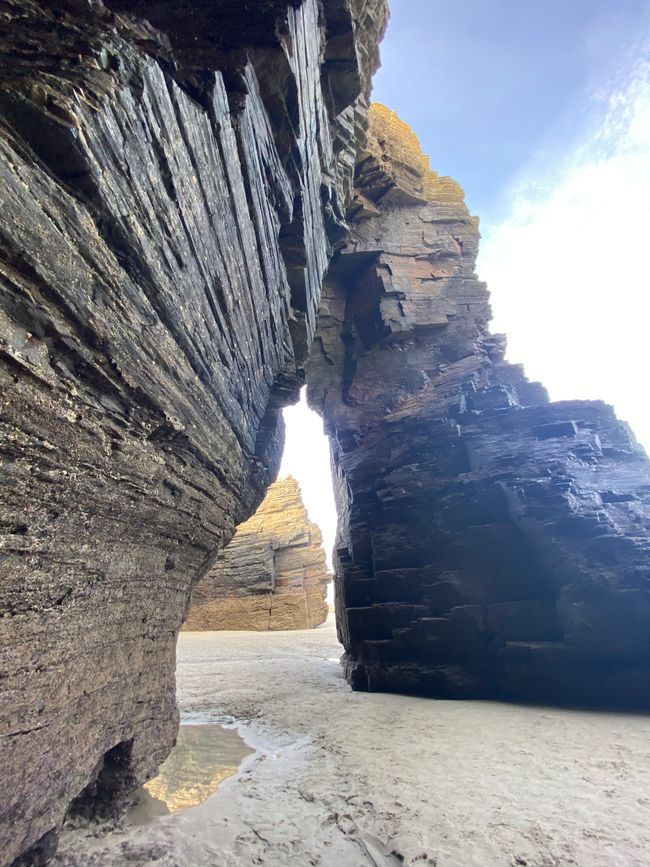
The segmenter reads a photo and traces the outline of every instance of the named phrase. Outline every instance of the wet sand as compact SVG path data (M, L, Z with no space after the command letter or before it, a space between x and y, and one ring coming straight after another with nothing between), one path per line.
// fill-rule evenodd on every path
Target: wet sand
M183 721L195 724L233 720L256 753L245 760L238 771L198 806L155 819L144 827L124 827L100 838L92 831L64 833L58 864L88 867L155 865L162 867L234 867L261 864L277 867L358 867L409 864L443 867L557 867L648 867L650 863L650 717L519 706L484 702L445 702L388 695L351 693L336 662L340 651L331 621L314 631L283 633L182 633L179 643L178 695Z
M136 794L136 803L129 815L129 821L137 826L147 824L153 818L197 806L214 793L222 782L235 774L244 758L254 752L238 734L235 729L217 725L199 725L185 724L180 726L176 745L161 767L158 775L143 786Z

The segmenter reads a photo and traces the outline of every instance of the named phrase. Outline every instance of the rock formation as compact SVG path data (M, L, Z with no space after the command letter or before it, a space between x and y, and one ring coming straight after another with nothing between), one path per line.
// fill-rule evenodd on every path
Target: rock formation
M626 425L604 403L589 401L550 403L542 386L527 381L520 367L504 362L504 338L488 333L488 292L473 272L479 238L477 220L468 214L459 185L430 171L412 131L384 106L373 106L368 140L358 159L350 240L334 259L323 292L319 325L308 367L309 401L324 416L331 443L339 521L336 570L337 623L346 651L346 674L354 688L408 692L444 697L487 697L610 705L650 705L650 463Z
M30 864L48 857L65 812L94 814L155 773L175 739L174 650L193 582L204 576L237 527L254 512L277 471L282 444L280 408L295 399L306 369L311 401L323 415L331 441L340 516L337 559L338 626L347 651L346 673L354 687L438 694L650 705L649 463L627 428L601 402L548 403L544 390L503 359L503 339L489 334L487 289L473 274L479 232L457 184L431 173L412 133L389 111L374 109L372 133L364 145L367 98L387 12L384 0L2 0L0 20L0 533L1 744L0 861L7 864L31 847Z
M174 680L176 638L187 608L191 583L206 573L216 552L254 511L277 472L282 445L280 407L297 398L303 361L314 331L322 278L333 246L343 240L358 138L362 135L369 82L386 16L385 0L146 1L130 0L4 0L0 20L0 452L2 471L0 586L2 793L0 797L0 864L8 863L31 846L47 854L66 810L92 812L154 774L174 742L177 726Z
M230 543L219 555L207 575L194 587L189 611L184 627L189 630L277 630L314 628L324 622L327 616L326 585L331 579L326 567L326 556L319 527L309 520L297 481L290 476L273 483L256 513L239 527Z

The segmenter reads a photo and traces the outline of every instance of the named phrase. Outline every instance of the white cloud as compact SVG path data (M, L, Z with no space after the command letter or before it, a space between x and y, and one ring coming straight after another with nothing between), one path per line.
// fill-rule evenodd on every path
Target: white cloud
M614 405L618 415L631 424L639 439L650 451L650 403L648 391L650 344L650 61L641 58L611 87L597 92L598 107L591 132L575 144L556 167L540 168L539 161L533 161L510 193L508 215L498 224L486 227L477 269L491 289L494 312L493 330L508 333L510 360L524 362L529 378L544 381L553 399L601 398Z

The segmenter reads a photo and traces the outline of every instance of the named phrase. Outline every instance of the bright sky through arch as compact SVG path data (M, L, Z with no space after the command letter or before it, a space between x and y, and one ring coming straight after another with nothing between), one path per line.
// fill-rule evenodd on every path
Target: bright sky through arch
M481 218L481 243L477 271L490 290L495 317L491 330L508 334L508 359L523 363L529 378L543 381L553 399L600 398L614 405L619 416L629 422L646 449L650 449L650 406L647 383L650 306L650 273L648 250L650 234L650 2L646 0L545 0L533 3L504 0L461 0L446 4L424 0L393 0L391 21L382 48L382 66L375 79L373 97L392 108L413 127L437 172L451 175L463 185L470 210Z
M554 400L578 398L601 399L613 404L618 416L630 423L639 441L650 451L650 396L648 386L650 360L650 41L645 56L629 66L607 94L601 119L552 165L527 167L510 189L508 214L497 223L485 226L477 270L492 291L493 329L508 333L509 359L523 362L529 378L543 381Z
M306 400L306 388L302 388L300 402L294 406L286 407L283 412L286 428L286 441L279 477L291 475L299 482L304 503L311 520L318 524L323 535L323 544L327 555L328 567L332 567L331 557L336 531L336 515L330 470L329 446L327 438L323 432L323 424L321 418L308 407Z

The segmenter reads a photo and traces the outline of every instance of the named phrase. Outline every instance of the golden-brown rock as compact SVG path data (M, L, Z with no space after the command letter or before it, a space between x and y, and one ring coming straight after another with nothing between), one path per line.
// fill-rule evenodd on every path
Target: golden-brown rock
M194 630L274 630L313 628L327 618L326 585L331 577L328 573L320 529L309 518L301 497L299 485L294 478L288 477L274 482L254 516L239 526L231 542L219 555L213 568L195 587L185 629Z
M456 204L465 209L464 192L460 184L449 176L441 176L430 167L429 157L423 153L417 135L394 111L379 103L371 103L368 114L369 124L365 144L358 154L356 176L356 193L359 204L362 200L364 188L372 187L375 196L379 195L384 205L390 202L446 202ZM355 208L351 208L350 215L355 215Z

